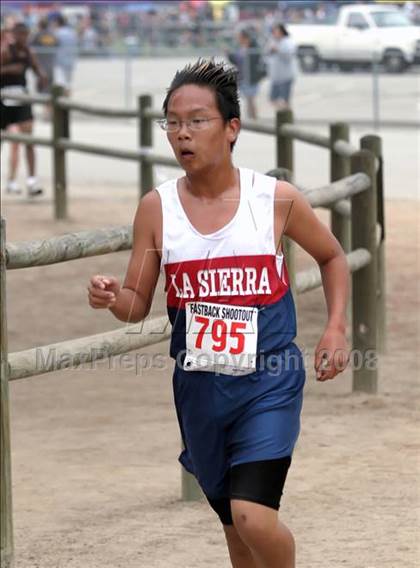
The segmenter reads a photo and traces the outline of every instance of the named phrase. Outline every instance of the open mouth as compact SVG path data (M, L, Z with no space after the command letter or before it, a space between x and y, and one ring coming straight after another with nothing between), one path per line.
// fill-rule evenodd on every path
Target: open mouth
M181 150L181 156L184 158L190 158L194 157L194 152L193 152L189 150Z

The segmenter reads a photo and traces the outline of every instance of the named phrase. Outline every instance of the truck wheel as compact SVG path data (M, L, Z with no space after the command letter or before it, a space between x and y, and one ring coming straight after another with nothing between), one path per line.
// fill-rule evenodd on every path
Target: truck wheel
M314 48L303 48L299 50L298 56L299 60L300 68L303 72L311 73L318 72L320 65L320 59L318 54Z
M397 51L393 52L395 51L386 53L383 60L386 71L390 73L400 73L404 71L408 66L403 54Z

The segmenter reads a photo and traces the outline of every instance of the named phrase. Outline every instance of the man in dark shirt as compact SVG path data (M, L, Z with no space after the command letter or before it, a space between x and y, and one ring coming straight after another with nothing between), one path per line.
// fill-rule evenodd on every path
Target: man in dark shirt
M24 134L32 134L33 128L33 117L31 105L7 98L7 95L18 95L27 93L26 82L26 71L31 68L37 76L42 86L46 85L47 77L39 64L36 56L28 45L29 30L25 24L17 23L13 29L13 42L2 49L0 57L0 90L1 94L0 111L0 128L4 130L11 129ZM26 154L28 170L27 187L29 196L40 195L42 190L35 175L35 154L34 147L26 144ZM7 191L11 193L21 193L16 179L19 151L19 145L12 142L10 157L10 166L7 187Z

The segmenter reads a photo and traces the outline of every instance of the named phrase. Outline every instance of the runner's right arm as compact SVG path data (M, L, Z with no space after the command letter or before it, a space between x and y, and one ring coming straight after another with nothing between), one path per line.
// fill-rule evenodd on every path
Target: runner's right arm
M133 248L123 286L121 287L117 279L113 277L98 275L92 277L88 288L89 292L89 304L96 309L107 308L121 321L133 323L143 320L149 313L160 270L160 251L156 248L157 237L161 224L161 210L160 197L156 191L151 191L141 200L136 213L133 225Z

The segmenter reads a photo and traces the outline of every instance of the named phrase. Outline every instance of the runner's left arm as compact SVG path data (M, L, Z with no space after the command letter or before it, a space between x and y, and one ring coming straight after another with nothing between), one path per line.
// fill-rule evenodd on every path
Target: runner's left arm
M345 337L346 323L346 308L349 292L349 270L345 254L337 240L325 224L321 222L310 205L302 194L292 185L285 182L278 182L276 189L276 217L279 217L280 235L285 234L293 240L312 256L319 265L327 308L328 318L324 332L315 352L315 366L318 380L332 379L345 368L348 358L347 345Z

